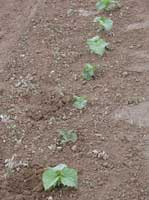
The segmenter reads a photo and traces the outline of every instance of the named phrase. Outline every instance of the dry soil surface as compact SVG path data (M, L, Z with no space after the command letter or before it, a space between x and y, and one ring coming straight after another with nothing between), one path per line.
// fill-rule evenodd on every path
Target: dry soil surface
M146 200L149 195L149 36L149 0L123 0L121 8L105 13L98 13L95 8L96 0L19 0L0 0L0 199L5 200L111 200ZM52 191L44 192L41 182L41 176L44 168L55 165L60 163L64 163L78 170L79 180L78 190L72 190L65 188ZM87 39L99 34L110 43L110 49L102 58L90 53L86 43ZM73 129L78 133L78 141L74 144L58 145L59 130L63 128ZM93 23L93 19L100 14L111 18L115 24L111 33L99 33L97 24ZM94 79L90 81L84 81L81 76L82 70L85 63L96 64L97 70ZM73 107L73 95L84 95L89 100L85 110L79 111Z

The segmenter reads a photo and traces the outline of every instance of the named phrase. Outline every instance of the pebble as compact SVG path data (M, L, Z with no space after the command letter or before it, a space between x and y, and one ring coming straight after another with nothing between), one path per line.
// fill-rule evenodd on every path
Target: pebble
M60 146L58 146L57 149L58 151L62 151L63 148Z
M77 81L78 79L77 74L74 74L74 80Z
M105 139L103 135L101 134L96 134L94 135L98 137L103 141L105 140Z
M54 197L51 196L47 197L47 200L53 200L53 198Z
M55 151L56 147L56 145L52 144L48 146L48 149L52 151Z
M104 151L98 153L98 158L105 160L107 160L109 157L109 155Z
M76 151L77 149L77 145L73 145L71 148L72 151Z
M87 84L87 81L83 80L85 81L82 81L83 86L84 85Z
M105 161L109 158L109 155L104 151L100 151L99 153L99 151L95 149L95 150L92 151L93 155L94 153L96 157L97 156L100 160L101 159Z
M108 111L105 111L104 114L107 115L108 113Z
M20 54L20 57L24 58L25 56L25 54Z
M116 93L115 97L116 96L117 97L121 97L121 94L120 93Z
M118 189L115 187L113 187L113 190L116 191Z
M97 150L93 150L92 153L96 155L98 155L99 152Z
M134 47L132 44L130 47L129 45L129 49L133 49Z
M127 77L129 74L129 73L125 71L125 72L122 73L123 77Z
M105 88L104 91L104 93L107 93L109 91L108 88Z
M104 162L102 165L103 167L108 168L109 166L108 162Z

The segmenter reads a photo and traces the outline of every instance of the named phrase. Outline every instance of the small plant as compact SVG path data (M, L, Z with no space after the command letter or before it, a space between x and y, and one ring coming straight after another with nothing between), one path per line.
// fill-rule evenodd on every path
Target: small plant
M85 97L81 96L74 96L74 104L73 102L74 107L81 110L82 109L86 107L87 103L87 101Z
M97 55L103 56L104 53L106 48L109 44L110 43L108 43L104 40L99 37L100 36L96 36L92 38L87 40L87 43L92 53L99 54Z
M109 18L103 17L96 17L94 20L94 22L100 23L99 24L101 28L101 30L111 31L109 30L111 30L113 25L113 21Z
M63 129L59 131L60 133L60 143L63 144L70 142L71 142L75 143L77 140L77 136L76 132L72 130L67 130Z
M68 166L64 164L60 164L55 167L50 167L43 172L42 177L43 186L45 191L49 190L50 189L62 186L71 187L77 188L78 182L78 175L76 170L71 168L67 167Z
M83 70L82 75L85 80L90 80L94 77L95 69L96 69L95 66L92 65L87 63L84 67Z
M5 161L6 175L7 176L13 175L12 174L16 169L17 171L22 167L28 167L28 162L26 161L21 161L23 160L18 161L14 158L16 158L16 154L14 154L10 159L6 159Z
M135 96L133 97L128 98L128 105L137 105L143 101L145 99L138 96Z
M99 10L106 10L107 11L113 9L117 7L120 7L120 3L119 0L99 0L96 4L96 9Z

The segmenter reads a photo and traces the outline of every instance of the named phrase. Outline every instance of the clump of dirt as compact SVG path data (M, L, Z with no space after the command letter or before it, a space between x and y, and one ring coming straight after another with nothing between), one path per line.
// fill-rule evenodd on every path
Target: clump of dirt
M31 118L31 119L36 121L49 119L52 116L57 116L60 111L62 112L62 109L66 109L64 108L69 105L72 101L72 95L61 93L61 94L55 91L50 91L46 90L48 91L41 91L40 94L35 95L30 97L30 103L27 107L27 112L26 110L27 117Z
M147 200L148 194L148 159L147 136L149 131L147 121L147 114L149 96L148 87L149 78L147 69L149 44L148 15L149 0L123 0L121 8L113 11L98 13L95 8L96 0L88 1L81 0L77 1L55 0L0 0L0 196L4 200L82 200L88 199L93 200L99 199L106 200ZM78 190L70 190L66 188L44 192L40 177L45 167L56 165L60 163L65 163L69 166L77 169L79 174L79 185ZM101 57L91 54L86 44L87 39L94 37L96 34L110 43L110 51L106 51L105 55ZM78 141L72 146L67 144L58 150L57 146L58 130L65 128L77 131ZM114 25L111 33L100 32L97 24L93 23L93 19L100 15L107 16L113 20ZM81 75L85 63L94 64L102 70L96 70L95 79L88 81L83 81ZM72 107L73 95L84 96L89 100L86 108L80 111ZM13 167L22 164L10 174L6 174L6 161L12 161L13 155L16 155ZM135 96L140 101L129 101Z

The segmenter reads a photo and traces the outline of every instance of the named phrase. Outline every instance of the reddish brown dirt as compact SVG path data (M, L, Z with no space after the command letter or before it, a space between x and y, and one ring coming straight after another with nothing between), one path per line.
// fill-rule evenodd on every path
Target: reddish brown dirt
M149 0L123 0L121 9L104 14L111 17L114 22L113 34L101 33L102 37L110 42L112 50L107 52L103 58L90 54L86 44L87 39L98 34L97 27L92 21L97 14L95 8L96 1L72 0L0 0L0 125L0 197L4 200L58 200L63 199L70 200L147 200L148 192L148 172L147 163L144 156L144 136L148 134L149 129L122 121L117 121L111 117L114 110L128 103L133 96L149 99L148 85L149 79L149 71L140 72L128 70L132 64L136 65L139 61L130 55L140 50L149 52L148 25L143 28L127 30L128 25L148 20ZM58 164L64 163L78 170L79 178L79 186L78 191L63 189L44 193L41 182L41 175L44 168ZM57 143L58 131L62 128L75 129L79 136L76 146L66 145L60 150L52 148ZM81 77L82 67L87 62L102 66L97 72L95 79L88 82L83 81ZM87 108L80 112L72 107L72 98L73 94L86 96L89 102ZM93 15L85 16L79 15L79 9L93 11ZM93 150L106 152L108 157L98 158ZM12 159L14 166L10 171L6 165L6 159ZM29 163L26 168L24 162ZM16 163L21 163L16 168Z

